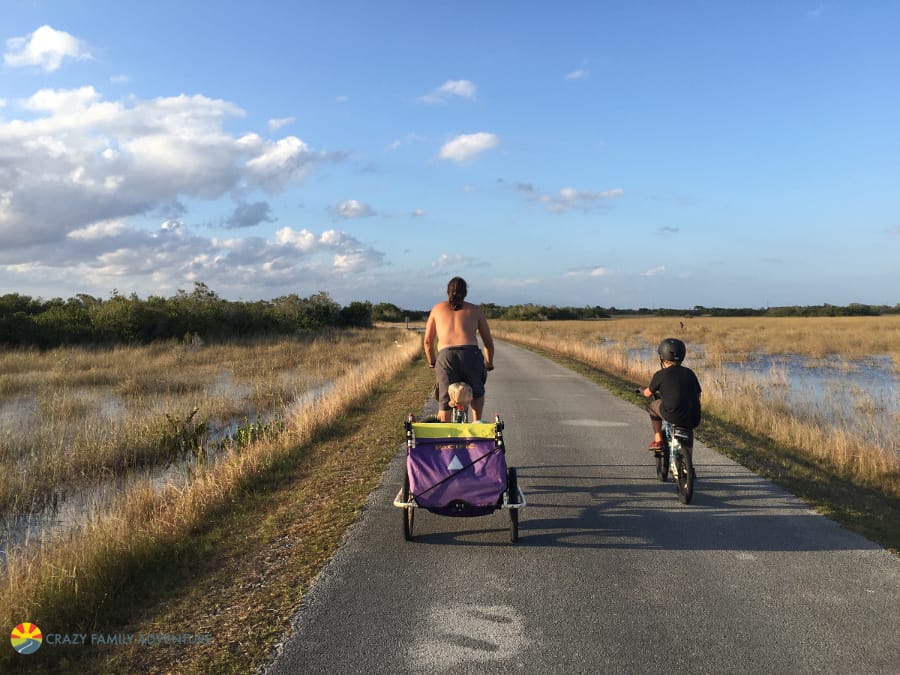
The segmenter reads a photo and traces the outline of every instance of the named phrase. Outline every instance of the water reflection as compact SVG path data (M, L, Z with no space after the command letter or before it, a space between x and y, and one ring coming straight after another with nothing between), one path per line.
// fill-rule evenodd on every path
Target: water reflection
M754 379L762 385L762 389L770 402L786 406L798 417L810 417L818 423L846 429L870 442L883 446L886 442L885 431L900 414L900 399L897 395L900 384L900 378L889 356L877 356L859 360L848 360L835 356L819 359L793 354L758 354L741 363L725 363L721 366L726 372Z
M897 441L897 424L900 419L900 373L889 355L875 355L860 359L849 359L836 355L818 358L797 354L752 353L739 360L721 360L708 357L702 345L693 345L687 365L697 370L702 382L724 376L730 380L737 379L744 386L761 392L770 404L784 408L797 418L810 420L827 428L844 429L877 446L900 452ZM655 345L645 344L641 347L625 349L612 339L592 344L610 354L622 349L628 360L644 363L656 361Z
M106 512L116 500L135 488L148 487L157 492L169 486L179 488L187 485L198 468L198 459L189 454L166 466L162 465L133 469L124 475L112 475L91 483L59 485L49 500L0 515L0 567L4 567L10 551L58 537ZM333 389L333 383L328 382L312 389L298 393L281 411L252 412L256 419L246 416L211 425L201 442L205 452L202 462L213 465L232 452L240 452L241 440L252 434L266 433L280 428L284 420L300 414L304 408L311 406ZM39 403L36 397L20 397L0 404L0 430L39 416ZM117 418L127 414L126 406L115 395L105 394L100 409L104 417ZM220 378L219 386L228 387L230 383Z

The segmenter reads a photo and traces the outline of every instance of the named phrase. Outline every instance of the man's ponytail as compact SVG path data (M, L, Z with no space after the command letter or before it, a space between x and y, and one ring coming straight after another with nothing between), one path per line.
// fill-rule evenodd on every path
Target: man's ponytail
M460 277L454 277L448 284L447 290L448 298L448 303L452 310L456 311L462 308L467 294L467 285L465 280Z

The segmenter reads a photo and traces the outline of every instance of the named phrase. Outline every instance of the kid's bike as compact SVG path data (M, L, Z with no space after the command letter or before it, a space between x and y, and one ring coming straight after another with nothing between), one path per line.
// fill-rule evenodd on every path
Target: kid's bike
M656 472L658 479L662 482L667 482L670 470L674 480L676 489L682 504L688 504L692 500L694 483L696 476L692 461L693 445L693 430L689 428L675 425L662 418L663 447L654 452L656 463ZM639 395L643 397L643 390L639 388L634 391Z
M663 439L663 448L655 453L657 478L663 482L667 481L669 471L671 471L675 484L676 490L682 503L687 505L692 499L695 475L692 461L693 443L693 429L676 426L663 419L662 423Z

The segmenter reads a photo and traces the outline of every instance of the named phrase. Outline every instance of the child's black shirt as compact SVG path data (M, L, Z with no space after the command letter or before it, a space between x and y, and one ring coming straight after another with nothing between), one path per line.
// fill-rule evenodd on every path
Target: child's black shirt
M699 425L701 417L701 410L700 399L701 387L697 378L692 369L679 365L673 365L658 371L653 375L649 387L651 391L661 399L661 415L672 424L689 428L694 428Z

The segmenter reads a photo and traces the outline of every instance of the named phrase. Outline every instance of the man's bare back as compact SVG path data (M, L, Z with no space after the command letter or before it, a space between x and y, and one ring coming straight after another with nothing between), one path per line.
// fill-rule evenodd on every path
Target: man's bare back
M453 346L478 345L477 335L481 336L485 349L486 362L490 367L493 355L493 342L486 319L480 307L467 302L458 310L451 309L448 302L444 301L436 304L431 310L426 327L425 337L426 353L429 344L433 345L435 338L441 348ZM490 345L491 352L488 358L487 349Z
M435 304L430 313L426 325L424 340L424 348L429 367L435 368L437 361L436 342L442 351L452 348L470 347L477 350L479 335L483 345L483 366L479 356L477 368L481 373L481 378L469 383L476 392L471 405L476 419L480 419L484 402L483 388L485 371L493 369L494 343L487 320L482 310L476 305L464 301L466 288L464 279L454 278L448 286L448 300ZM453 372L459 373L456 368L447 365L445 352L442 356L438 378L440 389L439 399L441 403L438 416L441 421L449 421L446 387L453 381L446 376ZM470 366L462 371L467 373L465 379L474 379L473 369L477 366L470 360Z

